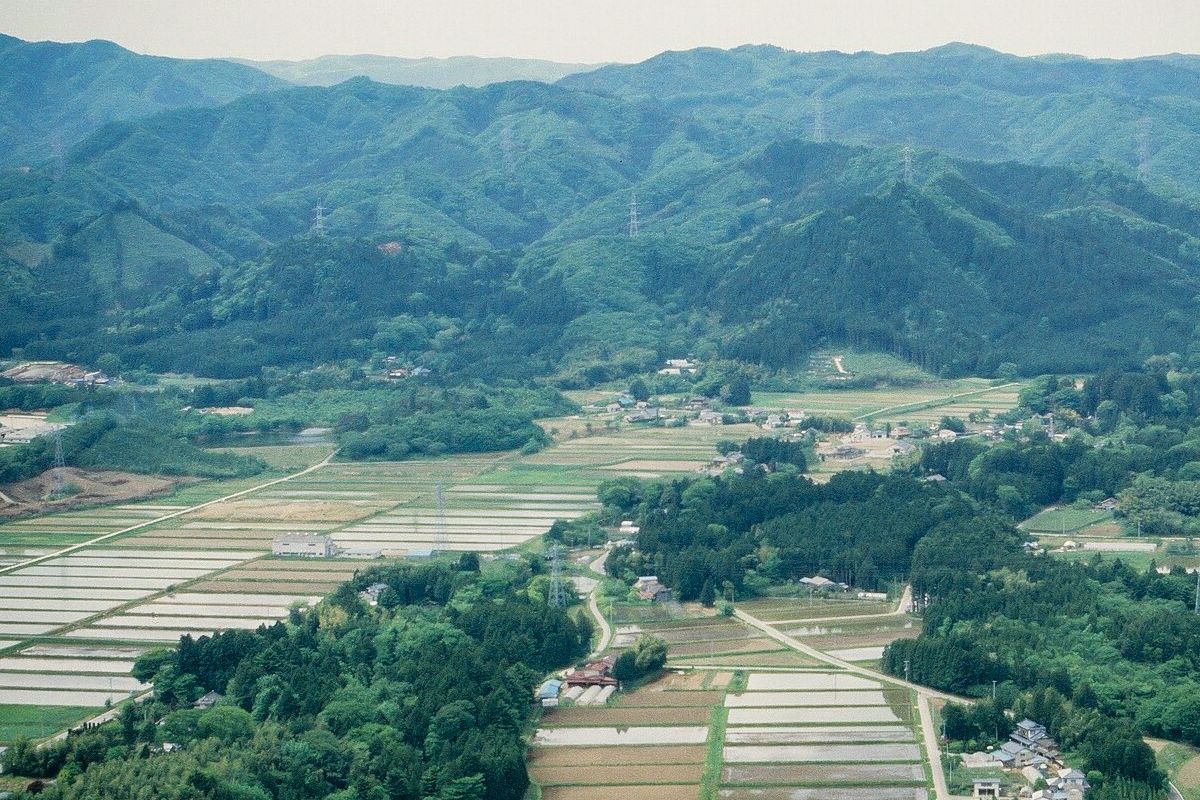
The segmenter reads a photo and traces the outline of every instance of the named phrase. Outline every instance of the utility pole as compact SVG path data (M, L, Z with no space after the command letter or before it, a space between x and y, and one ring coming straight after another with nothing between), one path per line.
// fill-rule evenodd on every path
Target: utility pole
M911 663L910 659L904 659L905 682L911 682Z
M994 702L996 699L996 694L997 680L993 678L992 683L992 690L991 697Z
M638 236L640 231L636 193L631 193L629 208L628 237L633 238Z
M1200 616L1200 566L1196 570L1197 581L1194 605L1194 613Z

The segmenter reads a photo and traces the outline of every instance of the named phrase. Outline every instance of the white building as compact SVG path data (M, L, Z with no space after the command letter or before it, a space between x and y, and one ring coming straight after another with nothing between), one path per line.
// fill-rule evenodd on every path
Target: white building
M326 536L299 534L286 534L274 537L272 541L272 554L282 556L323 557L332 557L335 553L335 548L331 536Z

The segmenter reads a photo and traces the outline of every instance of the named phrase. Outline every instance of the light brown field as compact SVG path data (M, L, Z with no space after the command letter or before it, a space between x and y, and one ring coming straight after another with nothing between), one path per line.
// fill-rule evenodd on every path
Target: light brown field
M924 783L924 770L921 764L836 764L798 765L772 765L728 766L723 769L722 781L726 783L773 784L791 785L800 784L843 782L881 783L887 781Z
M669 649L670 657L677 658L695 656L705 656L709 654L728 654L753 653L777 650L780 646L774 640L764 638L760 639L751 639L721 640L709 642L672 645Z
M223 572L220 576L220 580L239 581L328 581L344 582L354 576L356 569L344 567L340 570L310 570L300 567L291 569L282 568L271 570L249 570L237 568Z
M535 748L529 751L530 765L551 767L568 766L635 764L684 764L703 763L707 751L704 746L653 745L637 747L573 747Z
M677 707L647 706L643 707L591 707L559 708L548 711L543 718L542 727L570 726L677 725L707 725L710 713L708 707Z
M258 521L347 522L366 517L378 509L379 505L373 505L321 500L293 500L246 499L226 502L204 508L190 514L189 519L221 520L226 521Z
M710 707L720 703L721 693L717 691L665 691L642 688L632 693L618 695L618 707L653 707L657 706L680 707L697 706Z
M211 580L199 582L188 587L189 591L198 592L261 593L271 593L317 595L327 594L336 590L339 584L330 582L236 581Z
M542 800L613 800L618 797L622 800L696 800L699 794L699 785L644 785L548 787L542 791Z
M690 764L619 765L557 766L535 766L530 772L530 777L543 787L559 784L616 785L635 783L644 784L662 783L666 784L699 783L703 772L703 763Z

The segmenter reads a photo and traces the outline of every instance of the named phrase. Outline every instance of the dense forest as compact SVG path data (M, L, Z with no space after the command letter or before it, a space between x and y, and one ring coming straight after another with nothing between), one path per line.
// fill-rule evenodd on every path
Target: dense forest
M564 385L586 385L639 372L687 352L778 369L796 366L824 342L889 351L945 375L1090 370L1173 351L1187 355L1194 336L1191 300L1200 290L1200 217L1195 196L1135 177L1118 151L1049 154L1036 165L974 161L996 153L972 125L939 137L904 170L900 142L860 130L831 142L812 142L794 114L754 116L752 125L733 125L713 108L732 101L693 72L702 63L746 77L746 103L774 105L770 75L808 74L805 58L768 49L700 51L569 77L557 85L517 82L441 91L352 80L329 88L303 87L248 94L220 107L173 110L111 123L75 144L60 160L0 172L0 349L90 363L108 351L131 367L246 379L272 367L391 355L483 379L553 375ZM931 69L977 67L994 73L999 107L1020 106L1011 85L1037 73L1042 84L1074 75L1064 106L1088 106L1097 83L1123 99L1135 81L1132 65L1047 64L983 53L934 52L838 62L840 69L884 73L905 59L923 66L896 86L917 120L926 112L911 94ZM1148 61L1137 79L1192 104L1192 72L1182 65ZM684 103L658 72L667 61L695 83ZM630 200L637 198L642 223L638 237L625 236ZM1155 154L1177 172L1192 165L1165 152Z
M566 611L529 597L530 567L506 562L479 573L477 558L454 564L436 563L373 568L342 587L310 612L293 612L290 620L253 631L233 631L197 639L184 637L177 649L148 652L138 660L133 674L154 684L154 700L124 707L115 722L40 748L20 742L4 753L5 772L57 778L39 796L83 800L118 797L152 797L158 800L267 800L411 798L446 800L521 800L528 786L524 739L533 715L532 690L542 675L588 652L591 630L585 614L578 625ZM376 581L388 584L378 606L367 606L358 592ZM192 701L210 689L224 695L220 703L206 710L192 708Z

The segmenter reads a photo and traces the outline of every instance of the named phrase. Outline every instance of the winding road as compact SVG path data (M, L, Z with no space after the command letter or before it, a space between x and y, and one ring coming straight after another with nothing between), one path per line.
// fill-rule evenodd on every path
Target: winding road
M589 657L594 659L600 656L609 645L613 636L613 629L600 610L597 600L597 594L602 584L598 582L589 594L588 601L588 607L600 630L600 637L597 645ZM606 578L604 567L608 552L606 551L601 556L589 563L589 570Z

